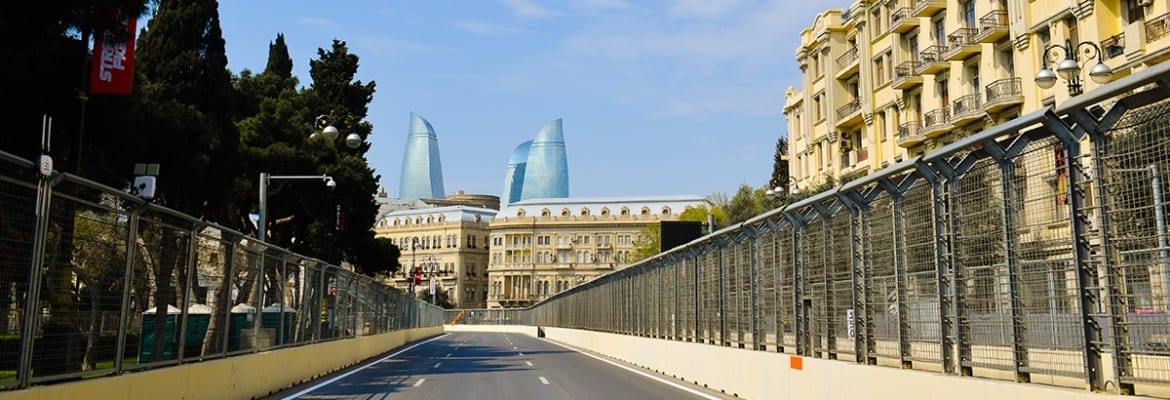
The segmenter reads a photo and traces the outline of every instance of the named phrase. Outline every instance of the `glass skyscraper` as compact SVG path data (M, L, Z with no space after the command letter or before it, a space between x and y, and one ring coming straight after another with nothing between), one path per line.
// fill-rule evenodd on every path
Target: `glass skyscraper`
M431 124L425 119L411 111L410 118L410 127L401 169L399 199L441 199L445 198L437 136Z
M544 198L568 198L568 170L566 150L564 142L562 120L557 118L541 129L534 140L523 143L514 150L508 166L503 195L502 206L522 200Z
M532 141L530 140L522 143L514 150L508 165L505 180L505 186L501 198L503 205L513 203L521 200L521 195L529 151Z

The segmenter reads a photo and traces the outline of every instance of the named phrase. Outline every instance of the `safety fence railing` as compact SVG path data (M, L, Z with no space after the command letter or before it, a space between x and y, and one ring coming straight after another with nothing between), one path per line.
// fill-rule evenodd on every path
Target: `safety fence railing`
M874 365L898 365L964 376L979 376L1134 393L1170 385L1170 241L1165 214L1170 193L1170 104L1170 65L1162 64L1067 101L1056 109L1044 108L838 187L716 232L683 246L563 292L508 318L521 323L583 329L770 351Z
M43 176L32 163L0 151L0 311L0 387L10 389L46 382L102 376L298 345L443 324L443 311L377 281L337 266L270 246L236 231L155 205L134 195L75 176L56 172Z

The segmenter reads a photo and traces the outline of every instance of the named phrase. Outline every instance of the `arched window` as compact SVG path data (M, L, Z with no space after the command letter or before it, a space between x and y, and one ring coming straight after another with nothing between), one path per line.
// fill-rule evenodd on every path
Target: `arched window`
M561 216L563 217L567 217L571 214L569 209L567 208L563 208L561 211Z
M584 207L580 209L579 214L581 216L588 216L590 213L588 208L584 208Z
M525 210L522 208L521 208L517 210L517 216L520 217L524 217L526 214Z
M610 213L608 208L602 208L600 214L602 216L609 216Z
M668 216L671 214L671 210L670 207L666 206L664 206L661 211L661 214L664 216Z
M650 215L650 209L647 207L643 206L640 213L642 216L646 216Z
M622 207L620 214L622 216L628 216L630 213L629 209L626 207Z

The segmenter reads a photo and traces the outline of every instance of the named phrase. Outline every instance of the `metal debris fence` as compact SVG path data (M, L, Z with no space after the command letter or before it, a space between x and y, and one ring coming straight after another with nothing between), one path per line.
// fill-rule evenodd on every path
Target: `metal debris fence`
M0 387L10 389L41 383L110 375L305 344L443 324L442 310L372 279L326 263L265 244L238 232L152 204L134 195L72 175L55 172L45 176L30 162L0 151L0 331Z
M477 311L488 321L574 328L776 352L874 365L891 365L953 374L1082 387L1095 391L1146 392L1147 385L1170 386L1170 241L1165 214L1170 193L1170 104L1170 65L1162 64L1070 100L1056 109L1044 108L838 187L719 231L681 247L575 287L527 309Z

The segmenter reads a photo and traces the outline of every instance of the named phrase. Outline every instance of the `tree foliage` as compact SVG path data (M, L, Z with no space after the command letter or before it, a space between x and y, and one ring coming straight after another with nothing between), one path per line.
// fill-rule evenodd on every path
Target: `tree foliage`
M635 248L631 255L631 262L634 263L657 255L661 250L661 225L657 223L652 223L641 229L634 243Z

